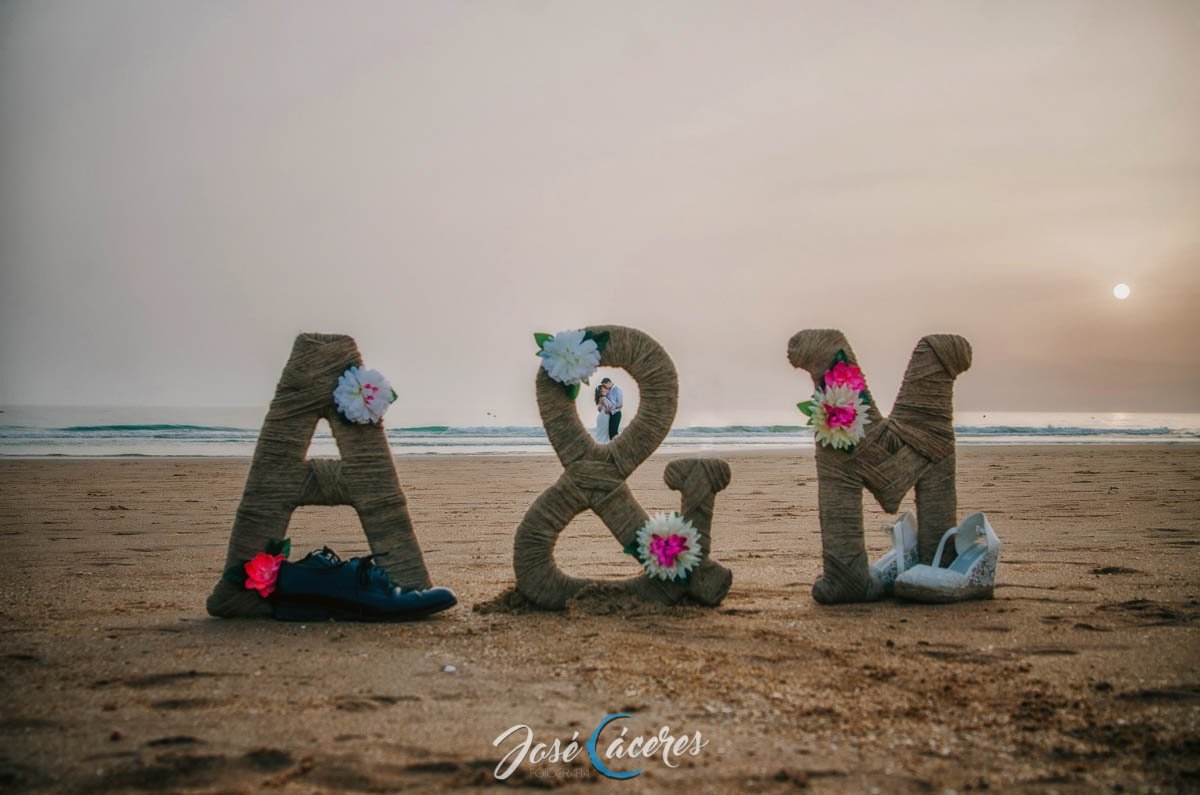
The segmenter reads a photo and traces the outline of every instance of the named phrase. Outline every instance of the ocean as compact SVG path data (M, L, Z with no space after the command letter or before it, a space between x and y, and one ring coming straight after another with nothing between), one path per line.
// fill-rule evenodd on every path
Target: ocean
M172 456L251 457L264 411L263 407L227 408L31 407L10 405L0 413L0 457L77 457ZM961 412L955 416L959 444L997 444L1200 443L1200 414L995 412ZM553 452L541 426L451 426L393 427L384 423L394 455L474 454L479 455L545 454ZM659 450L666 452L719 452L725 450L800 449L813 447L812 432L798 424L676 427ZM321 425L310 449L312 455L337 455L336 445L328 429Z

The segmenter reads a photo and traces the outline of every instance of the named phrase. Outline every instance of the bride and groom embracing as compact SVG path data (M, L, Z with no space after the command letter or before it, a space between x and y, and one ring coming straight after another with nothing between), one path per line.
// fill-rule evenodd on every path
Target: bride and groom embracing
M591 432L594 439L600 443L607 443L618 435L622 416L623 400L623 393L620 387L615 385L610 378L604 378L600 384L595 390L595 400L598 412L597 422Z

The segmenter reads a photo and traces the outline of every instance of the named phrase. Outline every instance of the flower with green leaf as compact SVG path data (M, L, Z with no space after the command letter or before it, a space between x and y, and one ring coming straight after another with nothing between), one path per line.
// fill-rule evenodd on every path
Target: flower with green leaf
M256 590L262 598L267 598L273 593L280 568L290 553L291 543L289 539L268 540L265 550L244 563L232 566L223 573L223 579L249 590Z
M580 383L587 384L590 377L598 369L602 353L610 338L610 332L595 333L588 329L562 331L557 334L535 333L534 337L539 347L538 355L542 360L542 367L550 378L563 384L569 397L573 399L579 395Z
M699 534L695 526L678 512L668 513L660 512L651 517L637 532L634 539L623 551L639 560L649 577L686 584L689 575L702 560Z
M865 436L865 427L870 421L868 414L871 398L859 367L850 363L844 351L838 351L833 364L822 378L823 388L818 387L810 400L797 404L797 408L808 417L808 425L814 428L814 437L819 444L837 449L849 451Z

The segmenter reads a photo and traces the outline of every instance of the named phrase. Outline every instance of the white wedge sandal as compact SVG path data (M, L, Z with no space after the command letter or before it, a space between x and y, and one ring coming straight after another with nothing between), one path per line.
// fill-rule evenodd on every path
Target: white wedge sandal
M939 543L931 565L919 564L905 571L897 577L894 587L896 596L912 601L930 603L943 603L992 598L1001 543L983 513L976 513L967 517L956 527L946 531ZM953 535L957 555L948 567L939 566L946 542Z
M879 560L869 565L872 578L881 584L884 595L891 595L896 579L907 570L918 564L917 533L917 522L912 512L908 510L893 525L883 527L884 531L892 536L893 548L882 556Z

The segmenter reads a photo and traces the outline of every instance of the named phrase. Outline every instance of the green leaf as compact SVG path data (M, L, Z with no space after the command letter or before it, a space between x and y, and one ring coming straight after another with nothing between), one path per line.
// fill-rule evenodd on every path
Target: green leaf
M576 383L574 384L565 385L568 398L573 401L577 398L580 392L580 385Z
M639 554L638 544L636 539L623 548L623 552L640 559Z
M602 354L611 338L611 334L608 330L598 333L594 333L590 330L585 331L584 340L592 339L596 344L598 349Z
M815 401L809 400L797 404L797 407L803 414L811 419L815 411L816 405Z
M868 390L864 390L861 394L866 403L869 405L874 403L873 399L870 394Z
M847 355L843 349L839 349L839 350L835 356L833 364L831 367L839 363L845 363L849 364L849 360Z
M222 579L237 585L244 585L246 580L246 574L244 569L244 565L235 565L225 570L222 575Z
M533 335L540 351L542 350L547 342L552 339L554 335L540 332Z
M265 550L267 554L276 555L282 554L285 558L290 555L291 545L290 539L285 539L279 540L269 540L266 545Z

